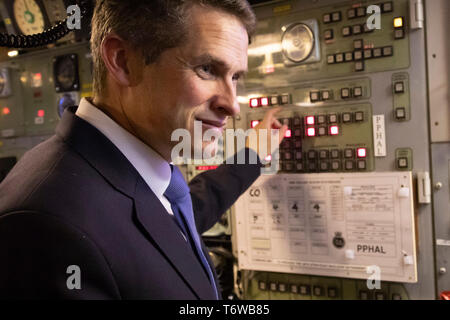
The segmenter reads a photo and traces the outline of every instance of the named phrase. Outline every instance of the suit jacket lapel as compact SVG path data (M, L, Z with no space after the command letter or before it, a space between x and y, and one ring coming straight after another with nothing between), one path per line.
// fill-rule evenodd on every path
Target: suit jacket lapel
M191 288L200 299L214 299L214 294L208 279L200 264L190 248L181 235L178 227L162 205L160 201L147 185L136 170L115 145L93 126L79 117L75 116L76 106L67 108L56 130L56 134L69 145L119 191L133 199L138 220L144 230L140 229L157 244L164 256L170 261L172 265L186 281Z
M150 237L154 240L161 249L162 253L172 264L175 269L181 274L188 284L200 299L216 299L208 278L198 260L190 247L183 238L178 227L159 201L142 179L139 179L136 190L135 205L137 217L139 221L147 232Z

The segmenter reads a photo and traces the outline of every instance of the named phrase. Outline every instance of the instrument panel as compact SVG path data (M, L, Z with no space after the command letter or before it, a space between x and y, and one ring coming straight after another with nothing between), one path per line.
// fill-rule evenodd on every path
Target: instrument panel
M212 242L224 237L228 247L232 238L234 258L239 258L236 267L242 276L242 299L431 299L435 297L436 261L448 261L448 244L442 235L439 244L440 259L434 257L433 218L438 221L429 204L423 202L421 192L431 186L422 178L431 168L429 151L425 39L424 30L412 28L411 0L385 1L297 0L265 3L255 7L259 23L249 50L249 73L238 94L241 112L227 127L248 130L256 125L270 108L281 107L278 119L290 128L280 149L279 174L257 181L252 188L274 184L286 191L277 199L274 193L265 193L260 205L247 193L226 214L222 221L204 235ZM58 47L17 57L0 63L0 159L7 169L28 150L51 136L66 106L78 104L80 99L92 93L92 60L87 42ZM40 10L45 28L65 15L63 1L0 1L0 10L10 33L24 33L15 21L14 3L21 13L22 27L41 24ZM433 147L437 171L432 174L441 182L439 209L447 211L448 146L442 142ZM385 274L380 289L367 289L365 267L378 263ZM381 29L370 30L365 23L369 17L366 9L373 4L381 5ZM204 170L213 170L216 166L197 164L185 168L188 180ZM392 211L376 206L379 195L392 199ZM292 185L303 185L303 198L299 192L291 197ZM382 255L396 253L383 260L370 255ZM380 178L390 191L380 191ZM445 224L436 222L437 229L445 231ZM260 260L270 255L277 256L269 262ZM405 209L397 209L404 202L412 203ZM436 126L442 122L437 116L431 125ZM393 183L394 177L407 180ZM7 172L0 167L0 178ZM389 214L395 218L382 220Z
M401 299L434 296L432 264L420 262L432 260L432 239L424 234L431 233L431 222L426 216L431 209L417 198L416 185L424 184L421 172L429 170L430 163L421 151L428 148L424 109L426 86L424 58L424 41L423 30L411 29L410 1L321 1L299 0L260 4L255 9L258 19L257 31L249 47L249 72L238 92L241 112L235 120L235 128L246 130L258 124L269 109L279 106L278 120L289 127L279 150L279 166L278 175L263 175L233 207L232 222L234 253L244 277L244 297L252 299ZM365 272L372 264L381 268L381 289L373 290L367 289L366 280L371 276ZM371 29L367 22L371 15L367 10L372 4L380 7L380 29ZM383 220L393 224L378 225L385 213L396 219ZM394 177L407 177L405 182L389 184ZM390 202L392 209L376 207ZM406 242L394 244L397 236ZM401 206L405 200L409 208ZM386 195L390 200L379 200Z

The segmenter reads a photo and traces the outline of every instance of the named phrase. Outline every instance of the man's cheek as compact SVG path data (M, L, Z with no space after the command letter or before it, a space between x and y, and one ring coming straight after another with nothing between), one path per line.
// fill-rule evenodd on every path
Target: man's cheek
M200 79L198 80L190 82L183 91L186 93L183 97L183 102L190 106L198 106L203 105L212 99L214 95L215 90L213 84Z

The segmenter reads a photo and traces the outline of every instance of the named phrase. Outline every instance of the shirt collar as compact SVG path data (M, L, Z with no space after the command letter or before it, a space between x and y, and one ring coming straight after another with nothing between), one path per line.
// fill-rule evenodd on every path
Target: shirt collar
M158 198L161 198L169 185L171 177L171 169L170 164L161 157L157 152L124 129L99 109L92 104L88 99L83 97L76 112L77 116L88 122L99 130L103 134L116 146L135 168L150 188Z

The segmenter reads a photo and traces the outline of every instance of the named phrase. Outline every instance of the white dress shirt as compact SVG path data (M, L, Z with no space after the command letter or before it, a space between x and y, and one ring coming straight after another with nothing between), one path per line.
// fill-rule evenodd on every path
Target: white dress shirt
M131 163L143 179L161 202L169 214L173 215L170 203L164 194L169 185L171 177L171 169L170 164L166 161L156 152L137 138L117 124L117 123L95 106L87 99L83 97L75 114L95 127L111 141Z

